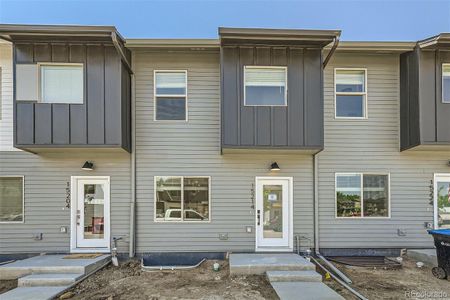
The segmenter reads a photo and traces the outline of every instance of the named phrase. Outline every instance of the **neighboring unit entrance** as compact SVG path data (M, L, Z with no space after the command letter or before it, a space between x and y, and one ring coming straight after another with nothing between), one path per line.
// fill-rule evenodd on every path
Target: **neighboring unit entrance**
M288 177L256 177L256 251L293 251L292 206L293 208L292 178Z
M435 221L435 229L443 228L450 229L450 174L435 174L434 187L434 199Z
M90 177L78 176L72 177L71 202L71 252L109 252L110 246L110 182L109 177L99 176Z

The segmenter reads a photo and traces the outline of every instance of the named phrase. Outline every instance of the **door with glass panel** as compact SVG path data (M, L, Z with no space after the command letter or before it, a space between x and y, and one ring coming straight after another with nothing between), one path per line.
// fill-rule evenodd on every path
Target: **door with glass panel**
M440 229L450 229L450 174L435 174L434 187L434 196L435 224L435 228Z
M260 177L256 179L256 251L288 251L292 249L292 244L291 240L292 232L292 197L291 190L292 178L268 178Z
M110 195L109 178L103 177L93 177L89 178L78 178L76 181L76 199L75 220L76 248L100 248L109 249L110 245Z

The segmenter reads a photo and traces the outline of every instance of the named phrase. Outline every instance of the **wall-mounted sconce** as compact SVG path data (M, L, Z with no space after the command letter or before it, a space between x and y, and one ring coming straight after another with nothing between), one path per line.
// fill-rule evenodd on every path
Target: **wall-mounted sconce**
M271 166L270 170L273 171L279 171L281 170L277 163L278 162L273 162L271 165Z
M450 168L450 159L447 164L447 166L449 166Z
M91 171L95 168L93 168L94 164L92 162L86 161L82 167L82 170Z

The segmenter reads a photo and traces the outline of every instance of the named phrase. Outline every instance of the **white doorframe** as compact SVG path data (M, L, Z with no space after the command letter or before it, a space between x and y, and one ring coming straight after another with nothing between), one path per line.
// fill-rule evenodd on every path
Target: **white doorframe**
M433 188L434 193L433 197L434 209L434 228L438 230L438 196L437 185L438 181L450 182L450 173L435 173L434 175Z
M71 218L70 222L71 226L70 231L70 253L91 253L93 252L98 253L110 253L110 231L111 227L110 212L110 204L111 200L110 189L110 176L71 176ZM77 218L78 196L78 184L80 180L103 180L105 183L105 189L107 192L108 197L105 197L104 202L104 238L107 242L105 247L92 248L78 247L77 244Z
M256 177L255 180L255 218L255 252L293 252L293 230L294 232L293 223L293 177ZM288 184L287 192L288 194L288 198L287 202L288 206L288 217L287 215L288 223L288 227L287 231L288 238L288 242L287 246L279 247L276 246L270 247L260 245L258 233L259 229L258 227L263 225L258 225L258 220L257 211L259 207L260 192L258 182L264 180L285 180Z

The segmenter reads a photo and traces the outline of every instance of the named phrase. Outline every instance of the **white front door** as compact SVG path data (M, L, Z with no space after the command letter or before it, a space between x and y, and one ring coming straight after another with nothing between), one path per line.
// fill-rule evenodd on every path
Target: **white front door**
M437 229L450 229L450 174L435 174L434 187L434 209L435 217L434 215L435 222L434 227Z
M72 252L102 252L109 251L110 247L110 186L109 177L92 176L94 177L72 177L72 213L71 248Z
M292 208L293 197L292 192L292 178L280 177L256 177L256 251L292 251L293 247Z

